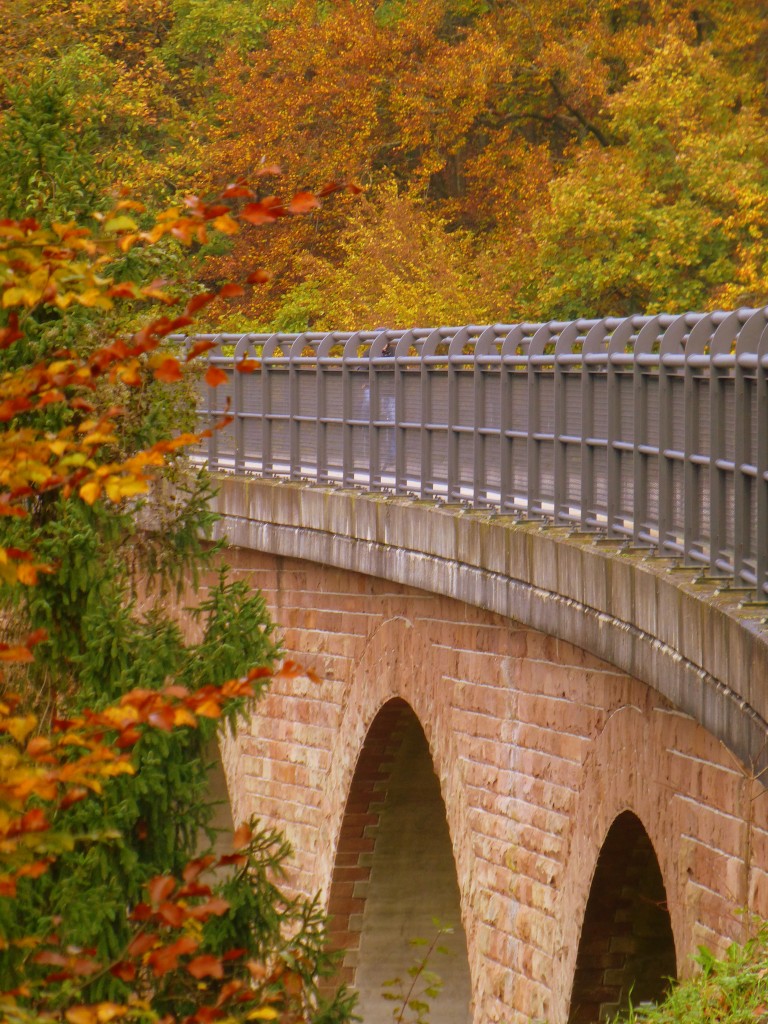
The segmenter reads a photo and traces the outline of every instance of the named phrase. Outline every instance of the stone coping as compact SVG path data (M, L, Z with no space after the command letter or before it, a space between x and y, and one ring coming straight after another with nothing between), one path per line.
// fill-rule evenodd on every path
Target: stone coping
M596 540L595 536L518 520L495 513L400 497L298 483L222 474L214 478L219 490L213 504L222 517L216 531L233 545L338 567L444 595L500 614L517 622L574 644L651 686L727 745L752 773L768 768L768 632L763 621L765 610L741 607L741 593L695 582L698 571L678 570L672 560L649 558L647 553Z

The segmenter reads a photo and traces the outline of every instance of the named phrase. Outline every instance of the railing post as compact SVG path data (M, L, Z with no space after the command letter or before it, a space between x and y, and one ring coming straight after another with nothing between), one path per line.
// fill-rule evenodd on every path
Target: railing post
M768 600L768 324L762 331L757 351L758 355L756 376L757 436L757 459L756 474L757 496L756 537L757 548L756 567L757 600Z
M757 468L759 437L758 429L759 403L758 385L759 373L757 362L760 337L766 323L766 313L763 309L752 311L741 328L736 342L735 361L734 401L737 412L741 411L742 423L736 430L734 459L735 463L733 530L734 557L734 574L736 581L756 585L756 565L757 553L762 543L761 535L752 531L757 522L757 506L760 483Z

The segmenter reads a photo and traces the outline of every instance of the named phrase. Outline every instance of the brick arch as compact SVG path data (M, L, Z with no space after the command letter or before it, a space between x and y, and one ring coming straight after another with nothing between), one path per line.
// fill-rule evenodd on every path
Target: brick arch
M463 927L471 942L476 927L473 914L477 881L474 849L464 839L468 830L469 814L462 773L463 760L451 725L449 699L440 685L441 677L433 643L424 626L402 615L392 615L383 620L355 653L356 667L351 684L345 693L330 759L338 767L333 784L325 789L320 838L323 877L330 880L335 865L343 818L359 757L373 724L388 702L396 698L411 708L424 733L446 811L447 822L461 893Z
M671 790L663 783L666 768L666 736L660 735L668 726L648 690L638 683L631 683L626 695L631 699L611 712L594 740L581 772L581 782L564 859L565 865L557 902L558 929L553 952L559 984L553 987L552 1020L566 1021L569 1017L581 935L599 856L614 821L624 812L631 812L640 822L657 856L667 900L678 963L683 967L680 951L689 947L684 938L686 917L675 840Z
M382 996L387 980L399 977L404 983L387 989L393 994L406 991L409 981L407 970L419 953L412 950L411 939L430 940L435 936L435 919L453 928L452 933L441 937L440 943L450 951L444 965L435 954L429 966L442 974L445 987L433 1005L433 1013L447 1024L466 1024L470 1014L471 988L466 938L462 927L459 888L443 800L424 732L410 705L397 696L381 706L370 727L357 760L341 825L328 901L331 945L345 952L340 978L358 989L361 1010L368 1024L384 1024L391 1019L392 1007Z
M658 860L649 836L638 817L630 811L623 811L612 823L598 857L587 903L576 962L568 1021L572 1024L588 1024L613 1017L633 1004L659 1001L667 990L670 978L677 975L675 946L665 889Z

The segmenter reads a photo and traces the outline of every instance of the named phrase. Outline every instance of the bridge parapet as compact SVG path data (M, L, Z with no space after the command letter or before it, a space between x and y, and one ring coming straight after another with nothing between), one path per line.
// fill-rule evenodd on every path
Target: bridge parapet
M216 334L209 361L227 373L227 383L202 393L200 415L205 425L215 423L228 407L234 416L228 429L213 431L203 454L211 468L420 497L600 534L700 570L704 577L728 581L768 601L768 310L721 312L450 328L263 335Z

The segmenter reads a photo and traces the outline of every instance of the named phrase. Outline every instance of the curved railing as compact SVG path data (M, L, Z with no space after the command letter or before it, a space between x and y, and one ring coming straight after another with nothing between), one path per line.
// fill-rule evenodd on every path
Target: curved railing
M228 427L213 431L202 454L211 468L403 494L494 509L501 513L599 533L699 567L708 575L757 592L759 600L768 600L768 308L753 310L452 328L264 335L211 334L210 363L226 372L227 381L216 388L202 385L199 415L205 427L214 423L228 407L233 417Z

